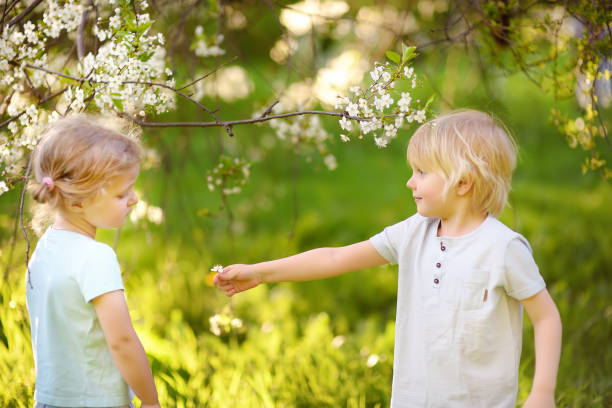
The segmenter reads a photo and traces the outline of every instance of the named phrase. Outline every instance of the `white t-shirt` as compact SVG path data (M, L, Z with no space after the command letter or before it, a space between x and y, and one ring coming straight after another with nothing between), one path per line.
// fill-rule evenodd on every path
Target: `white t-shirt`
M544 289L545 284L533 259L529 245L526 239L489 215L475 231L460 237L437 237L439 220L416 215L387 228L370 239L377 252L392 264L399 265L393 381L391 403L391 408L456 407L477 408L514 407L517 393L518 372L522 342L522 308L519 301L532 296Z
M78 233L49 228L40 239L29 263L31 286L26 283L27 306L30 318L32 346L36 368L36 386L34 398L39 402L55 406L84 407L117 406L129 404L128 387L113 362L99 322L91 300L99 295L124 288L118 263L114 251L107 245Z

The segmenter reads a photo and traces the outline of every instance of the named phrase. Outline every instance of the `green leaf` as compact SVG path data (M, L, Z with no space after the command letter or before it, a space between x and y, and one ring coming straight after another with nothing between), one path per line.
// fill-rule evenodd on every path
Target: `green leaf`
M123 112L123 105L121 100L113 98L112 101L115 106L119 111Z
M149 60L154 54L153 52L150 52L146 53L138 54L137 59L143 62L145 62Z
M427 110L431 104L434 100L435 99L435 95L431 95L427 101L423 109Z
M417 47L413 46L408 47L403 44L403 48L402 63L406 63L411 60L417 56L416 52L416 48Z
M387 51L386 50L386 55L389 60L396 63L396 64L400 64L401 58L399 54L393 51L389 51L391 50Z

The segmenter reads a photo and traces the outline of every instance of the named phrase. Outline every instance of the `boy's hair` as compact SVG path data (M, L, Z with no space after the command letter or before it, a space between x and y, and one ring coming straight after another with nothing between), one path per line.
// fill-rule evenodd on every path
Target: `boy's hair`
M474 110L459 110L444 115L420 126L410 140L407 151L408 160L411 165L431 171L440 171L446 180L446 193L461 180L465 179L473 181L472 196L474 207L487 212L497 217L506 205L511 183L512 174L516 166L517 145L502 122L487 113Z
M68 116L54 122L47 127L36 149L32 160L33 178L27 188L37 202L45 204L51 209L66 209L71 205L93 196L101 191L107 181L139 163L141 155L141 147L137 141L117 131L100 124L93 117L81 114Z

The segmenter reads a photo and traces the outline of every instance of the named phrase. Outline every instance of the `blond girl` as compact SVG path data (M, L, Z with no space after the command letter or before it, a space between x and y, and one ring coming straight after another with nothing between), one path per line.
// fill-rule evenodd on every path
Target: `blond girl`
M53 223L40 238L29 264L26 287L27 303L31 326L31 338L36 370L35 400L37 408L58 407L132 407L130 388L142 402L142 407L159 407L157 392L145 352L132 325L125 298L120 268L113 248L95 240L97 228L117 228L123 224L130 210L138 200L133 188L139 173L140 147L137 142L122 134L98 124L92 117L72 116L54 122L46 131L35 151L32 164L33 178L28 187L33 198L53 213Z
M228 266L215 277L216 284L230 296L264 282L301 281L324 278L359 269L390 263L399 265L398 293L391 408L423 407L510 408L515 406L522 339L522 310L526 310L535 328L536 366L532 389L524 407L554 408L554 394L561 344L561 324L558 311L547 291L526 239L503 224L496 218L505 206L516 159L516 146L501 124L485 113L467 110L447 114L421 126L410 140L407 156L413 172L406 185L412 190L417 209L416 214L387 228L366 241L339 248L319 248L286 258L250 265L241 264Z

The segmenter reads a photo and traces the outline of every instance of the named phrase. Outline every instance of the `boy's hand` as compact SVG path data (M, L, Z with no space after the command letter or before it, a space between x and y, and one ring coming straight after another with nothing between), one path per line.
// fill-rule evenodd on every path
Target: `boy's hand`
M141 408L160 408L160 404L146 404L142 403L140 407Z
M553 393L548 392L544 392L532 391L523 405L523 408L555 408L555 401Z
M256 286L262 282L261 275L253 271L253 265L240 264L236 264L225 267L222 272L217 274L214 278L214 282L217 287L225 292L227 296L231 296L237 293L247 290Z

